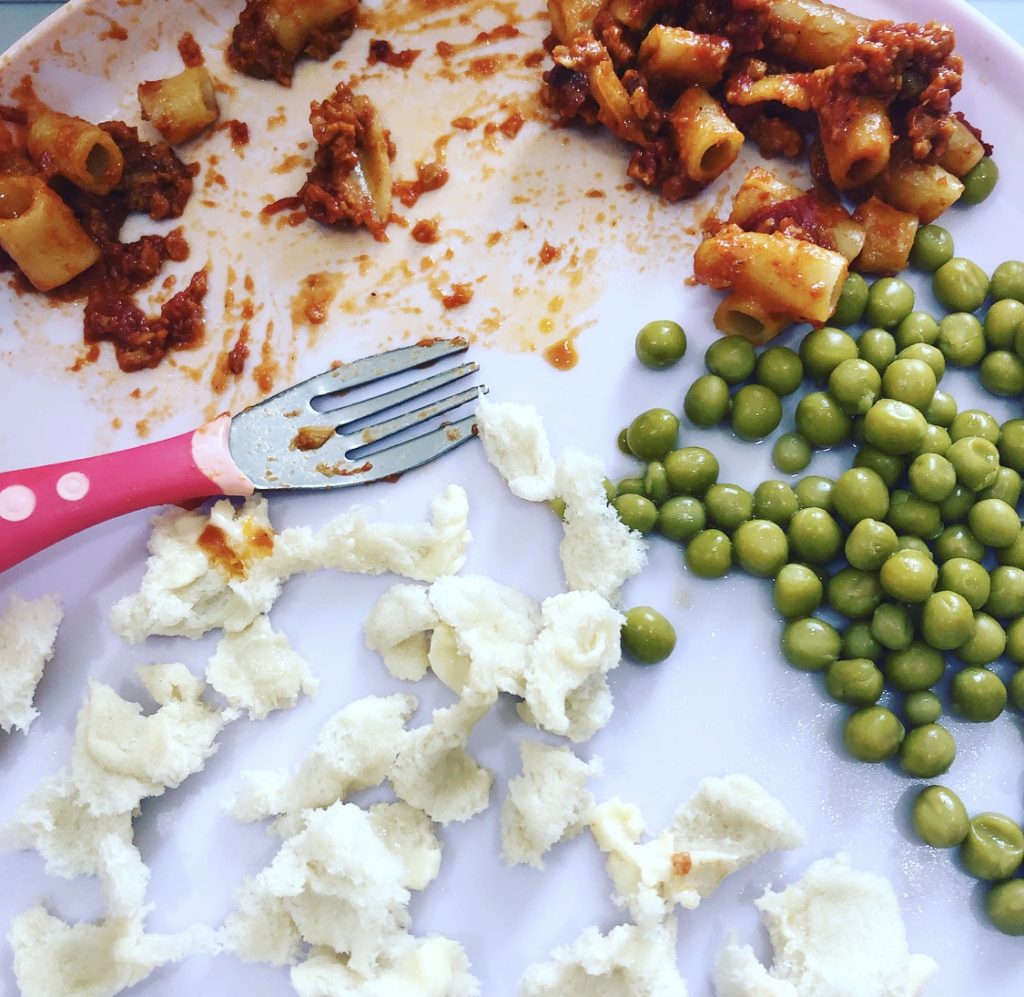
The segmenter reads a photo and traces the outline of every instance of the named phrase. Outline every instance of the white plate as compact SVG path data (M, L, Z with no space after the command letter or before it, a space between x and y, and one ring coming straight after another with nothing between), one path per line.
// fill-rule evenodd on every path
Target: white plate
M215 398L209 384L213 360L237 335L243 298L252 298L254 356L271 321L279 387L339 360L428 335L470 332L493 397L538 404L557 449L573 443L606 456L613 477L629 470L613 444L617 430L638 410L659 403L677 409L711 339L712 293L685 286L702 213L724 203L744 171L741 163L694 204L667 206L625 184L625 151L602 136L552 130L531 118L514 139L485 133L484 122L502 123L516 103L535 109L538 72L516 60L497 76L475 82L463 72L470 59L494 52L536 52L547 29L541 5L397 3L375 16L326 64L302 63L291 91L237 77L223 67L222 48L240 4L223 2L131 5L95 0L70 4L0 59L0 100L25 72L52 105L96 120L116 116L136 123L135 83L178 71L177 38L191 29L225 84L224 115L249 122L253 141L238 158L222 132L183 150L203 168L184 222L193 253L179 275L210 262L207 346L150 372L123 376L106 348L99 363L69 372L81 349L80 310L0 287L0 465L11 467L58 460L172 434L259 397L250 373ZM790 883L817 857L847 850L857 865L888 875L901 899L913 950L931 954L942 964L929 995L1018 992L1021 945L985 925L979 888L944 854L917 845L907 829L908 802L918 785L887 768L854 764L837 745L843 711L825 699L820 682L782 664L767 584L738 575L716 583L697 582L680 569L678 550L655 540L649 569L627 587L625 602L658 604L676 623L681 640L672 660L649 670L625 664L611 677L618 708L610 725L583 750L604 757L607 773L594 792L636 801L657 830L704 775L746 771L779 796L809 831L806 848L765 859L731 878L701 909L680 916L679 959L693 995L708 993L710 961L731 932L768 954L752 902L766 886ZM219 809L242 769L298 761L327 717L355 697L403 688L363 646L360 621L391 579L334 575L305 576L290 583L272 616L321 676L321 694L291 711L228 728L205 772L142 808L135 837L152 870L150 930L221 923L238 883L270 859L275 843L260 827L237 824ZM523 736L537 737L505 702L476 729L470 749L498 773L488 813L447 830L441 878L412 902L414 932L440 931L465 943L486 995L512 995L521 970L592 923L606 929L619 920L597 850L588 835L556 849L545 872L505 868L498 858L498 809ZM66 764L86 676L96 676L131 698L143 697L131 668L141 662L181 659L200 672L213 643L155 639L134 650L115 639L106 620L113 601L136 588L143 568L149 516L142 512L73 538L2 576L0 598L58 592L68 612L36 701L42 713L28 737L4 736L0 816L8 816L40 778ZM383 246L364 234L262 224L255 215L264 202L296 191L309 147L307 104L350 76L375 101L398 146L397 175L404 177L449 132L450 183L402 214L441 219L441 242L424 248L395 224ZM386 516L421 517L428 499L451 480L469 487L474 538L468 567L543 597L561 589L555 517L508 496L474 444L392 486L273 500L277 524L318 523L357 502L383 503ZM956 26L968 73L958 105L996 144L1003 183L987 204L946 216L960 250L988 268L1021 252L1024 133L1017 94L1024 67L1021 51L956 0L862 0L859 13L948 20ZM961 754L946 780L974 812L995 808L1022 819L1020 741L1016 719L983 726L952 725ZM159 971L136 989L147 994L291 992L285 972L224 957L195 959ZM0 922L45 896L67 920L100 914L96 882L49 879L34 853L3 856ZM640 369L631 352L635 329L652 317L679 317L690 334L690 352L681 367L660 375ZM771 473L767 444L752 446L686 428L685 439L707 443L722 457L725 478L751 487ZM292 304L301 280L315 271L342 275L324 326L292 325ZM365 66L370 36L425 50L409 71ZM441 60L434 41L463 42L515 17L521 36ZM581 359L576 369L559 373L538 351L572 333ZM436 295L454 282L472 282L476 293L469 307L446 312ZM430 680L412 689L421 699L420 719L449 696ZM948 378L965 407L976 394L971 377ZM0 961L0 991L15 992L9 950ZM537 257L545 240L563 250L560 259L539 267ZM1005 417L1020 408L978 396L977 402ZM480 119L468 134L448 124L461 114ZM811 469L831 473L839 459L822 456ZM110 37L108 18L127 28L127 41Z

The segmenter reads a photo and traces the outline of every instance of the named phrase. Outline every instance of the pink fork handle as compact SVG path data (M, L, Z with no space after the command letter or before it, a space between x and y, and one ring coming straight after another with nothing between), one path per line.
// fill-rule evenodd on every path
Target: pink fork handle
M243 496L253 494L253 484L233 462L227 443L231 418L225 414L195 431L155 443L85 459L0 473L0 572L64 538L96 524L147 507L223 495Z

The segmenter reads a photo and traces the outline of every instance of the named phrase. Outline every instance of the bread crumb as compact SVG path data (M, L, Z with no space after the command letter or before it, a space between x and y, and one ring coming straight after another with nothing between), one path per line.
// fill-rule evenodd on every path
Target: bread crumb
M430 819L421 811L403 802L375 804L369 808L370 823L378 837L391 852L402 861L405 871L402 882L408 890L422 890L439 875L442 855L442 845L433 830Z
M488 461L497 469L513 494L520 498L534 502L551 500L555 495L555 467L546 430L539 412L532 406L506 402L493 402L481 397L476 408L478 429Z
M428 587L400 582L386 591L372 608L364 623L364 630L368 647L379 654L388 670L394 677L409 681L417 681L425 676L429 667L428 653L429 641L428 634L440 621L430 601Z
M33 705L35 690L42 676L45 664L52 658L56 636L63 614L59 601L53 596L46 596L31 602L15 597L11 598L0 620L0 730L9 733L15 729L27 731L39 713Z

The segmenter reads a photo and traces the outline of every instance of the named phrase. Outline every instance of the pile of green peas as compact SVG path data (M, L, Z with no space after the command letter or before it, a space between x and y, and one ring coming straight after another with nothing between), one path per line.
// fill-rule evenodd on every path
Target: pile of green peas
M1024 418L1001 423L982 410L959 411L956 400L939 386L947 368L978 366L983 387L1004 398L1024 394L1024 262L1007 261L989 276L972 262L955 256L950 233L934 224L918 230L913 263L932 274L933 293L948 313L939 319L916 308L914 290L900 278L883 278L870 285L858 274L849 275L830 326L809 331L796 351L779 345L760 351L738 336L716 340L704 355L706 371L686 391L682 412L696 428L711 428L727 421L741 440L763 440L781 426L782 398L816 382L796 403L794 431L783 432L774 443L773 461L787 475L806 470L814 451L853 441L853 465L833 479L811 474L792 485L783 480L762 481L753 491L720 480L720 463L709 449L680 440L681 418L667 407L643 411L619 434L619 449L643 462L640 470L618 482L611 500L623 522L643 533L655 532L683 546L686 566L700 578L721 578L734 567L771 580L773 604L785 620L780 645L787 662L800 670L822 673L827 694L851 707L842 736L849 755L864 762L894 762L911 778L933 779L948 771L956 756L955 739L941 721L946 710L969 722L989 722L1009 706L1024 711L1024 536L1018 511L1024 470ZM988 908L992 923L1007 933L1024 933L1024 880L1012 879L1016 866L1003 876L981 876L995 882ZM995 840L990 813L975 818L958 841L965 869L979 876L978 850ZM1016 842L1011 819L995 814L1003 836ZM841 327L862 322L869 327L857 338ZM1005 658L1018 668L1011 676L1000 670Z

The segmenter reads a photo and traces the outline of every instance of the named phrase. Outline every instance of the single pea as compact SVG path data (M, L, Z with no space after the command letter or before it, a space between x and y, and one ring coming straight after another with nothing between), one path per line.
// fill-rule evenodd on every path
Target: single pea
M905 697L903 704L903 711L907 726L918 727L938 722L942 715L942 702L939 696L930 690L922 690L909 693Z
M843 541L841 530L832 515L824 509L810 507L800 510L792 517L787 532L791 550L794 557L811 564L826 564L836 555L841 548Z
M983 607L986 612L997 618L1013 618L1024 614L1024 570L1010 565L1003 565L995 567L990 574L990 594Z
M961 844L967 836L970 822L966 809L956 793L940 785L932 785L921 790L914 802L912 810L912 822L916 833L924 843L937 848L952 848Z
M656 528L662 535L671 540L685 543L706 527L706 515L703 504L695 496L679 495L670 498L659 507Z
M894 603L881 603L873 612L871 619L872 634L881 645L889 650L897 651L906 649L912 643L914 636L914 624L910 613L904 606Z
M927 423L922 413L915 407L894 399L881 399L872 406L865 416L864 426L867 442L885 453L896 455L908 454L917 450L923 441L927 430Z
M560 519L564 520L565 516L566 504L565 500L557 497L548 501L548 505L551 509Z
M842 635L841 653L844 658L865 658L877 663L882 656L884 650L871 633L870 622L865 620L851 622Z
M741 336L726 336L715 341L708 348L705 354L705 365L709 373L721 377L729 386L741 383L753 374L756 362L756 353L752 344Z
M987 311L983 325L988 348L992 350L1013 350L1015 345L1015 334L1024 317L1024 302L1008 297L995 301Z
M896 359L910 359L925 362L931 369L938 383L944 377L946 370L946 359L939 347L923 343L916 343L901 349L897 355Z
M1009 419L1000 426L1000 434L997 442L1001 463L1019 474L1024 474L1024 419Z
M665 502L671 494L664 464L660 461L652 461L648 464L643 481L644 495L658 506Z
M854 567L863 570L878 571L897 547L897 535L889 524L870 518L866 518L857 522L847 537L844 550L847 561Z
M884 594L876 573L864 571L851 567L842 569L830 578L826 586L826 600L831 607L847 619L866 619L871 617L883 599Z
M630 424L627 430L627 442L631 452L644 461L661 460L667 453L675 447L679 429L679 419L675 414L665 408L652 408L638 415Z
M964 368L976 366L985 357L986 345L983 328L976 316L967 312L954 312L944 317L939 323L940 331L937 345L947 363L953 366Z
M999 499L1012 507L1016 508L1020 500L1024 484L1019 473L1008 466L999 466L993 483L976 494L979 501L990 499Z
M670 367L679 361L685 354L687 347L687 337L682 327L676 322L669 320L655 320L645 324L638 332L635 341L635 352L639 362L650 369L659 370Z
M946 455L956 471L958 481L973 491L978 491L989 486L994 482L999 466L999 451L993 443L979 436L970 436L955 440Z
M976 666L967 666L953 676L950 689L951 697L951 707L962 719L973 722L990 722L998 717L1006 706L1008 695L1005 685L996 673L984 667Z
M1024 860L1024 834L1016 823L1008 817L999 813L987 812L976 815L970 820L968 831L960 846L960 856L964 866L971 875L982 880L1005 880L1012 876Z
M859 358L871 364L878 372L882 373L895 357L898 349L894 336L886 330L878 328L865 330L859 338L857 342Z
M894 328L908 315L914 310L915 295L912 287L905 281L897 277L882 277L871 285L865 310L865 319L870 325L888 329Z
M626 493L618 496L612 503L621 521L629 528L645 534L649 532L655 527L658 516L658 509L652 501L641 494Z
M778 426L782 417L782 406L778 395L769 388L758 384L748 384L740 388L734 396L731 411L732 430L741 438L749 441L761 439L771 434Z
M729 483L716 483L707 490L704 497L705 508L710 522L720 529L730 533L753 516L752 497L749 492L737 485Z
M823 594L823 586L820 578L809 566L796 563L785 564L778 572L773 583L772 603L782 616L789 619L807 617L819 607Z
M932 289L935 296L948 312L972 312L981 306L988 294L989 288L989 279L986 273L976 264L964 258L954 257L940 266L933 274Z
M675 494L701 496L717 481L720 470L720 465L715 455L704 447L694 446L687 446L672 451L665 455L664 460L665 471L670 490Z
M995 549L995 554L996 560L1001 564L1024 568L1024 529L1015 542L1007 547Z
M898 358L888 367L882 376L882 391L885 396L908 404L922 411L926 410L932 399L937 386L935 375L930 366L922 360L906 358Z
M648 606L638 606L627 610L621 632L621 640L624 649L633 660L642 664L654 664L665 660L674 650L677 640L676 631L670 622L659 612Z
M891 496L886 521L899 534L905 534L925 539L931 539L938 536L942 529L941 513L937 504L924 501L906 490L896 489Z
M897 552L902 551L911 551L920 554L930 560L934 560L932 552L928 544L924 540L919 537L911 535L903 535L897 534Z
M904 318L896 328L893 334L897 349L901 351L913 345L920 344L934 345L938 338L939 331L938 322L928 313L921 311L913 311Z
M953 650L959 647L969 639L974 629L974 616L969 603L960 594L946 590L940 590L935 592L926 599L921 618L921 633L927 643L939 650Z
M1024 617L1017 617L1006 628L1007 639L1006 656L1024 672L1024 649ZM1024 704L1019 699L1014 702L1018 709L1024 709ZM1013 682L1015 689L1019 684L1015 674Z
M687 391L684 400L684 412L688 420L696 426L702 428L711 428L721 423L728 413L730 402L729 384L723 379L713 374L706 374L695 379Z
M991 279L990 291L993 298L998 299L1008 299L1024 302L1024 262L1017 260L1010 260L1000 263L994 270Z
M877 473L889 488L894 487L901 477L907 465L906 457L886 453L871 445L866 443L859 446L852 466L869 468Z
M916 550L898 550L884 562L880 570L880 583L887 594L900 601L910 603L923 603L932 595L938 577L938 568L928 556Z
M833 507L833 495L835 483L832 479L819 475L808 475L798 481L794 490L801 508L820 508L831 512Z
M688 568L696 576L707 579L718 578L727 574L732 564L732 543L725 533L717 529L705 529L696 534L690 541L686 548L685 559Z
M1015 710L1024 711L1024 669L1019 669L1012 677L1008 685L1008 695L1010 703Z
M940 589L956 592L965 598L973 610L979 610L989 598L991 584L988 573L982 565L975 560L964 557L953 557L943 562L940 568L938 585Z
M912 456L914 457L924 454L930 454L945 455L952 443L949 433L945 428L929 424L926 429L925 436L920 447Z
M933 544L934 549L933 554L936 561L941 565L952 560L962 559L972 562L981 562L985 556L985 548L977 540L968 526L961 524L952 524L943 529Z
M781 480L769 479L758 485L753 494L753 513L755 517L772 521L786 529L793 516L800 508L798 498L791 486Z
M952 235L946 229L933 224L918 227L914 240L910 256L911 263L920 270L932 273L953 258L954 246Z
M780 396L788 396L799 388L804 377L803 363L798 354L789 347L770 347L760 354L756 360L754 376L757 382L773 391Z
M1002 397L1016 397L1024 393L1024 362L1016 353L1005 350L996 350L987 354L981 362L979 377L982 386L992 394Z
M946 729L937 723L933 723L913 728L907 733L901 745L899 757L900 766L907 775L916 778L933 778L948 771L956 757L956 748L955 741Z
M985 903L986 913L993 926L1006 935L1015 936L1024 935L1024 879L1017 878L996 884L988 892Z
M831 373L843 360L856 358L858 354L857 343L852 337L841 329L826 326L811 331L804 336L799 349L805 372L814 379L820 382L825 382Z
M891 652L885 661L884 670L887 682L894 688L905 693L909 693L929 690L941 680L945 672L946 664L943 654L920 640L914 640L907 648Z
M741 524L736 530L732 538L736 559L742 569L748 573L758 577L773 577L788 561L788 541L785 533L781 527L767 520L752 519Z
M827 392L811 392L799 400L795 412L796 429L814 446L820 448L828 448L841 443L849 437L852 426L849 416L843 411L839 403Z
M961 178L964 188L961 198L962 203L969 205L974 205L982 202L991 194L999 178L999 172L996 163L988 156L984 156Z
M969 512L975 501L975 492L961 484L957 484L949 496L940 503L940 511L943 521L948 524L958 524L966 522Z
M1003 500L991 498L975 502L968 515L968 522L976 538L985 545L996 548L1011 546L1021 531L1021 521L1015 509Z
M825 687L829 696L842 703L857 706L868 706L877 702L884 690L884 677L872 660L860 659L839 659L831 663L827 668L825 678Z
M864 519L884 520L889 509L890 497L885 483L879 474L869 468L853 467L841 474L836 480L832 493L832 503L835 511L843 521L852 526Z
M858 323L863 317L868 298L869 289L866 280L858 273L850 272L845 279L835 308L831 320L836 326L844 327Z
M616 441L617 447L620 452L628 456L634 456L629 448L627 436L628 434L628 428L624 427L618 433Z
M1006 631L994 618L983 612L975 612L975 626L971 637L957 649L956 654L965 664L973 666L983 666L995 662L1004 652L1007 641Z
M830 374L828 382L829 392L847 415L863 415L880 398L882 378L878 371L868 361L861 359L848 359L839 364Z
M812 457L812 450L810 445L804 437L797 433L784 433L776 441L773 447L772 454L773 465L779 470L788 474L798 473L806 468L810 464Z
M855 758L861 761L875 763L884 761L894 756L899 749L904 737L904 727L892 711L880 706L868 706L857 710L847 720L843 734L844 743L849 753Z
M944 427L948 429L958 413L958 407L955 398L947 392L937 389L929 406L925 411L926 418L930 424Z
M912 461L908 470L909 484L913 494L924 501L938 503L949 497L957 483L955 470L947 458L937 453L922 453Z
M644 495L644 478L636 476L628 476L620 479L616 486L616 497L629 494ZM615 498L613 497L610 502L614 504Z
M978 409L969 409L958 413L949 429L952 438L955 442L968 437L980 437L995 445L999 443L1001 431L998 422L988 413Z

